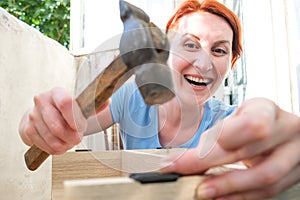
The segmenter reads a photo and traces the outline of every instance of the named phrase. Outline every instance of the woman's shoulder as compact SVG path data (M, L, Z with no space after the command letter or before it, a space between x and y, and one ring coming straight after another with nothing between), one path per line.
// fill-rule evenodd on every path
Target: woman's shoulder
M146 105L140 92L137 85L136 85L135 81L129 81L131 82L127 82L120 87L112 96L112 103L114 103L118 102L118 103L123 105L126 104L132 105L134 107L145 107Z
M122 99L124 100L133 95L137 96L139 95L139 91L137 86L135 82L133 81L131 82L127 82L121 86L118 90L114 92L113 97L116 97L120 99L120 100Z
M133 81L129 81L131 82L127 82L122 85L118 90L119 91L127 92L134 91L137 89L138 89L138 88L135 82Z

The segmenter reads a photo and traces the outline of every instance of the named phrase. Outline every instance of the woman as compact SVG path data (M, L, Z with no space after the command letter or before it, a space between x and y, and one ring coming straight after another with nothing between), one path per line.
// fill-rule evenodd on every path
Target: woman
M269 100L262 98L255 98L245 102L231 115L221 120L214 126L202 134L198 146L188 150L183 154L179 155L175 154L164 160L162 172L174 172L182 174L200 174L204 172L209 168L235 162L242 161L249 168L245 170L237 170L207 179L196 188L195 199L232 199L236 200L243 199L252 199L254 200L272 197L285 190L295 184L300 182L300 118L294 114L286 112ZM180 21L193 14L185 15L187 12L197 14L200 12L210 13L214 13L219 16L225 16L214 6L209 6L209 9L204 6L210 4L216 4L211 1L204 1L201 5L192 0L183 4L178 10L173 19L183 18ZM234 48L237 43L233 42L232 46L233 56L236 49ZM237 36L233 33L233 41ZM231 26L233 31L235 26ZM206 32L210 34L213 32ZM234 55L232 61L234 61Z
M149 106L145 105L134 83L123 86L111 97L111 103L95 116L85 119L76 102L68 92L61 88L55 88L34 97L35 106L23 115L19 128L20 135L25 143L29 145L33 144L51 154L58 154L63 153L81 141L83 135L94 133L107 128L114 123L120 123L121 135L125 149L133 149L165 147L187 147L192 148L178 160L170 158L172 164L164 169L165 173L172 171L185 174L200 173L212 166L248 159L247 164L251 167L263 160L268 153L277 151L277 144L289 141L289 137L298 132L298 136L295 141L299 143L299 129L295 128L295 124L299 125L299 118L291 117L292 121L287 121L280 130L286 130L292 132L285 137L277 137L272 133L280 129L258 129L256 123L251 123L243 118L243 113L252 113L250 120L259 119L263 126L258 127L268 127L270 121L277 125L274 121L277 111L281 112L272 102L262 99L253 100L244 104L235 112L236 107L227 105L210 97L222 83L227 74L241 54L241 30L238 18L228 9L217 1L209 0L201 2L195 0L184 2L167 24L168 36L170 40L171 50L168 64L173 71L177 97L162 105L156 106ZM244 185L237 182L230 182L226 185L226 180L232 180L232 177L219 177L218 181L209 182L200 186L197 195L202 198L225 197L229 194L234 195L246 196L252 191L255 180L251 179L251 175L255 177L259 172L248 171L249 178ZM299 175L299 150L290 145L296 154L292 154L292 163L287 165L285 169L294 169L298 171L290 171ZM212 136L216 138L221 133L220 140L212 140L218 148L211 148L203 153L202 145L206 142L201 135L208 137ZM272 184L278 184L282 186L280 191L298 181L299 176L297 180L286 177L288 180L283 183L278 178L274 179L270 175ZM263 197L263 191L268 191L260 184L261 188L254 198ZM248 127L249 134L239 139L239 133ZM233 150L246 146L242 154ZM276 120L292 114L285 113L277 116ZM260 115L262 110L266 110L266 115ZM263 137L266 132L268 130L268 137ZM256 162L250 159L257 156ZM264 168L273 164L268 162ZM233 113L232 118L226 117ZM221 127L227 127L227 132ZM225 117L226 121L219 121ZM291 122L294 129L290 129ZM260 144L257 140L264 140ZM298 161L298 168L294 168ZM229 123L236 119L235 123ZM187 166L183 163L191 163Z
M185 10L181 13L176 13L170 20L167 26L171 49L169 60L169 65L173 70L176 93L176 98L162 105L156 106L149 106L144 103L135 83L128 84L119 89L112 97L110 105L97 115L86 120L78 108L77 104L67 92L62 89L57 88L34 97L35 107L25 115L20 125L20 134L26 144L30 145L34 144L52 155L62 153L79 143L83 135L98 132L107 128L115 123L119 123L123 145L125 149L143 149L167 147L197 147L201 133L213 126L217 121L231 114L236 107L226 105L220 101L211 98L212 95L222 83L227 74L241 53L241 30L238 18L228 9L223 5L215 1L206 1L201 4L197 1L186 1L182 6ZM196 12L187 8L201 6L203 8ZM215 13L206 12L212 8L216 9Z
M199 141L199 137L204 131L213 126L216 121L225 117L232 113L235 107L226 105L219 101L210 98L211 96L223 82L223 80L241 52L241 46L240 25L236 16L223 5L218 4L214 1L209 1L207 6L217 6L223 13L228 15L226 20L216 15L205 12L186 14L180 17L176 16L172 17L167 26L169 40L171 48L169 62L169 66L172 68L176 91L176 98L160 106L147 106L144 102L135 84L130 84L123 87L112 97L112 101L110 108L98 115L98 120L101 126L105 128L113 122L120 124L122 141L125 149L137 149L169 147L196 147ZM101 123L101 119L105 116L113 117L108 124ZM182 6L192 6L199 3L196 1L188 1Z

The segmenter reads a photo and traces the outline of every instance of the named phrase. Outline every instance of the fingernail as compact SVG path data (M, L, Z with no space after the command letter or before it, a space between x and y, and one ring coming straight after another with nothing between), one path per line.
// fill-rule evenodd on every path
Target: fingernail
M199 199L203 199L201 200L213 198L216 194L216 193L215 189L204 184L203 184L199 186L196 191L196 197Z

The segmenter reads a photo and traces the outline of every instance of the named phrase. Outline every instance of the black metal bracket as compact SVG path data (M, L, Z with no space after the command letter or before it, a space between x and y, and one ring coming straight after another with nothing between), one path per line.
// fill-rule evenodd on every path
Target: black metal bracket
M172 173L168 173L152 172L148 172L146 173L136 173L130 174L130 176L129 177L137 181L138 181L143 184L150 183L168 182L172 182L177 180L180 176L180 174Z

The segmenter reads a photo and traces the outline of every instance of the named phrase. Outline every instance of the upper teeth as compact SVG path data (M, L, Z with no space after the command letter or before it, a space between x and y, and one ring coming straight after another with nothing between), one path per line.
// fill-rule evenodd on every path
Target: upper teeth
M192 81L200 83L207 83L210 81L207 79L205 79L191 76L187 75L186 78Z

